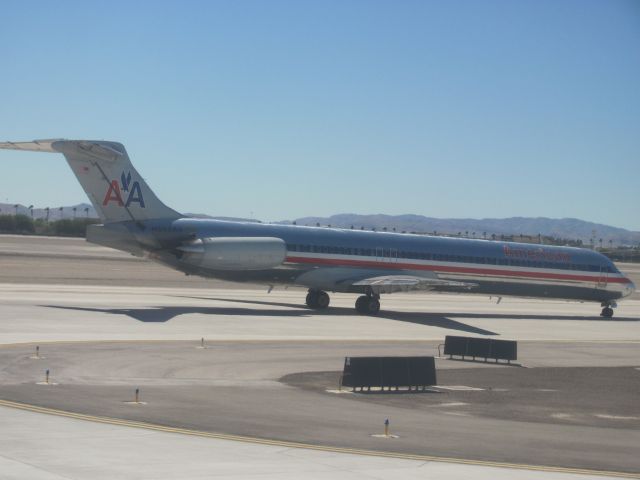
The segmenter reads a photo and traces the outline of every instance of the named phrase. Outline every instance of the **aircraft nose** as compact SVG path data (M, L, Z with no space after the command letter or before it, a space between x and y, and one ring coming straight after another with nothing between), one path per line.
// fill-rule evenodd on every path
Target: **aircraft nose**
M625 285L624 294L623 292L623 297L626 297L631 295L636 291L636 287L634 283L629 279L627 277L627 282Z

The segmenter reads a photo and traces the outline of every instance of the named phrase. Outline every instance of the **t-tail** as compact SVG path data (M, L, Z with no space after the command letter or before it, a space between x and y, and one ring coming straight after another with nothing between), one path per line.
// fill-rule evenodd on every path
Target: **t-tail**
M119 143L106 141L74 140L39 140L31 142L12 142L0 143L0 148L5 149L62 153L76 176L103 222L107 223L128 221L141 221L153 219L174 219L183 216L161 202L134 168L123 145Z

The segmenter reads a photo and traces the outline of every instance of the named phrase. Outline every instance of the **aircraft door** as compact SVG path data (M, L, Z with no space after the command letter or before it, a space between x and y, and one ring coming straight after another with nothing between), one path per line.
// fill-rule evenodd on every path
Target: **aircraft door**
M598 289L606 289L608 284L608 273L606 269L606 267L600 267L600 269L596 285L597 290Z
M398 251L396 248L377 247L376 250L376 261L383 263L397 263Z

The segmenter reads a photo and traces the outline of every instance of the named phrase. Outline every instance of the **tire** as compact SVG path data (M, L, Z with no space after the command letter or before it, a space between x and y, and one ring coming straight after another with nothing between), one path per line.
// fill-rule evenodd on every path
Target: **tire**
M367 307L367 314L372 315L376 315L379 313L380 309L380 301L375 298L370 298Z
M363 314L365 314L367 310L368 298L368 297L363 295L363 296L358 297L356 301L355 306L357 312Z
M602 317L607 318L612 318L613 316L614 311L613 310L611 307L606 307L602 309L601 315Z
M309 291L306 297L306 303L308 307L314 309L318 308L318 292L314 291Z
M329 306L330 302L330 298L328 294L327 293L323 291L319 291L317 294L316 300L316 304L315 308L320 309L325 309Z

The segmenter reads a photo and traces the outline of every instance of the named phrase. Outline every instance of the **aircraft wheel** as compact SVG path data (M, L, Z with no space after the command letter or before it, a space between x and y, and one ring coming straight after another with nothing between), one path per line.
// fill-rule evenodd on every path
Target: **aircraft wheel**
M602 309L601 316L605 318L612 318L613 316L614 311L613 310L611 307L607 306Z
M369 297L363 295L363 296L358 297L356 301L355 306L357 312L363 314L365 314L367 309L368 299Z
M369 315L375 315L379 312L380 308L380 303L378 299L374 297L364 296L360 296L356 302L356 308L357 312L362 314Z
M370 298L367 306L368 308L367 314L371 315L375 315L379 313L380 309L380 303L378 299L376 298Z
M314 309L318 308L318 293L320 292L313 290L309 290L309 291L306 297L306 305L310 308Z
M316 307L314 308L321 309L326 309L329 305L330 301L330 297L327 293L323 291L319 291L318 293L317 291Z

